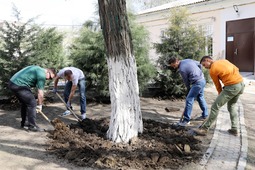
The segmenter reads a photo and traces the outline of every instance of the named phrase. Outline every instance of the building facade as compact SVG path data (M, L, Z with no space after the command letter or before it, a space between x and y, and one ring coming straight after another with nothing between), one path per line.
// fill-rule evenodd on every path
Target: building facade
M194 20L194 24L199 25L206 30L206 35L212 37L212 49L214 59L220 59L225 58L238 66L241 71L246 72L255 72L255 4L255 0L179 0L164 5L142 11L137 14L137 22L145 26L148 30L150 34L150 40L151 44L158 42L160 42L160 37L162 33L169 25L168 21L169 17L169 10L174 7L185 6L191 14L191 18ZM155 49L151 48L149 56L154 62L158 58L158 54L156 54Z

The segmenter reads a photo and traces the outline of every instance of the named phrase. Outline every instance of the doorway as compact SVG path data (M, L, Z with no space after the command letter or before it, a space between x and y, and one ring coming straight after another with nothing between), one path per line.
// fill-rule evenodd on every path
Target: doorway
M228 21L226 24L226 59L233 63L234 64L238 67L240 71L245 72L253 72L255 71L254 66L255 68L255 55L254 51L255 43L254 35L255 31L255 18L250 18L248 19L238 20L232 21Z

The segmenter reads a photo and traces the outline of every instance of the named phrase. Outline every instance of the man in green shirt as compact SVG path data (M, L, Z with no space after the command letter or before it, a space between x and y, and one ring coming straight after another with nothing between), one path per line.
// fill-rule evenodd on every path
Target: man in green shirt
M21 103L21 116L22 120L21 123L21 127L23 128L28 125L28 129L34 131L41 131L39 127L37 126L35 121L36 117L36 109L40 110L41 112L42 108L43 98L44 92L43 92L46 80L47 79L52 79L55 77L56 73L55 74L55 69L45 69L35 65L33 66L29 66L24 68L18 72L14 75L12 77L9 82L9 86L10 90L14 93ZM31 91L30 87L36 87L38 92L38 106L36 100L33 93ZM27 117L27 124L25 124L26 120Z

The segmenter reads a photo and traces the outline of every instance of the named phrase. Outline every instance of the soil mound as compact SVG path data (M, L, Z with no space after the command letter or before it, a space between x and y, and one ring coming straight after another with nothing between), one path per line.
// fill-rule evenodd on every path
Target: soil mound
M151 120L144 120L144 130L143 134L139 134L139 137L133 139L127 144L117 144L107 140L105 137L108 127L109 120L107 119L95 120L87 119L78 124L65 125L64 123L57 119L53 120L56 129L47 136L50 138L48 152L55 154L60 158L66 159L75 165L87 167L98 168L123 169L161 169L163 168L178 169L192 162L195 163L201 158L202 154L201 150L202 150L201 142L188 134L186 130L177 131L170 129L168 124L158 122Z

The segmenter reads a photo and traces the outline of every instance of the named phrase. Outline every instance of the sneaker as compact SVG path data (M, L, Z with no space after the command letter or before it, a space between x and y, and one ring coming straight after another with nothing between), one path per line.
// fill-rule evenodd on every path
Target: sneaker
M194 132L198 135L202 136L206 136L207 134L207 132L208 130L204 128L197 128L199 129L194 129Z
M30 125L28 128L28 130L35 132L43 132L45 130L38 128L40 127L36 126Z
M200 116L194 119L196 121L203 121L208 117Z
M81 114L81 118L82 120L86 119L86 113L82 113L84 114Z
M238 133L236 129L229 129L228 132L230 134L236 136L238 135Z
M185 121L179 122L179 126L185 127L185 126L190 124L190 121L189 121L183 120Z
M67 116L71 114L71 111L70 110L66 110L61 116Z
M28 129L29 125L29 123L27 122L23 123L25 124L21 123L21 128Z

